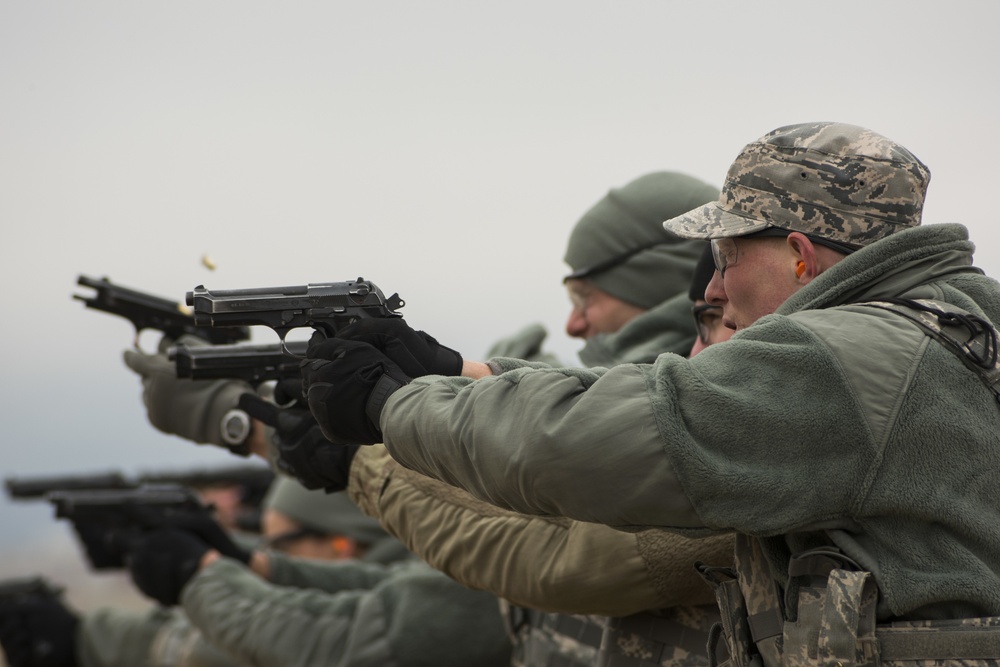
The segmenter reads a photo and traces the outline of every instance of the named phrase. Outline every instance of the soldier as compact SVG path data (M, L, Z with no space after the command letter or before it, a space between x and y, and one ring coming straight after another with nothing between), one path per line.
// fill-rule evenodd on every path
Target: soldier
M660 610L656 619L644 616L647 628L658 627L657 652L668 665L670 656L694 652L707 665L703 649L709 627L719 616L700 586L684 573L697 558L716 559L729 545L725 539L697 547L656 530L626 536L589 523L547 524L522 515L496 516L484 526L470 519L454 539L439 544L435 522L450 524L455 513L484 511L469 495L461 498L417 481L415 487L431 490L421 503L411 489L403 508L384 507L399 523L389 524L422 557L464 583L497 593L514 642L514 667L558 663L570 667L596 664L609 616L631 615L653 608ZM654 171L609 192L585 212L572 229L563 259L572 271L563 280L572 306L565 325L566 334L586 341L578 355L584 366L608 366L631 362L650 362L663 351L687 355L694 339L687 289L696 263L706 248L703 241L685 240L665 230L659 222L717 198L718 189L686 174ZM493 346L487 355L559 363L539 350L545 331L537 325ZM474 548L481 529L497 540L504 522L509 536L504 549ZM410 477L404 473L395 482L397 493L406 493ZM606 559L600 573L606 587L596 581L595 559ZM506 566L484 562L501 553ZM586 543L586 558L572 552ZM590 566L574 571L586 561Z
M438 572L413 559L400 542L388 537L375 521L362 515L346 495L306 491L295 480L280 477L268 497L263 547L239 557L223 557L188 534L167 530L151 533L134 551L128 567L141 590L168 607L179 603L183 616L161 608L148 620L108 612L87 618L80 656L85 667L136 664L368 665L507 665L510 648L491 596L465 589Z
M579 356L587 364L600 365L653 360L660 352L688 353L695 338L687 292L695 264L708 246L707 242L683 240L661 227L662 220L717 198L719 190L695 178L675 172L649 173L609 192L580 218L570 236L565 258L572 272L564 280L573 305L566 327L569 334L587 340ZM628 615L649 609L672 608L663 615L670 632L659 631L657 645L674 646L663 652L665 662L676 651L699 654L706 664L703 646L716 611L708 590L695 574L691 564L699 558L716 560L732 549L728 537L697 544L657 530L630 536L595 524L541 525L524 516L509 516L507 564L549 563L550 572L527 568L511 579L512 569L501 570L481 564L483 553L473 548L480 528L495 531L495 526L469 525L446 543L450 553L430 561L465 583L534 607L582 613ZM160 429L219 444L218 424L236 403L236 394L250 390L241 383L179 381L164 358L126 351L126 363L144 377L144 399L151 421ZM536 664L558 654L568 664L593 665L601 641L604 619L545 615L529 609L504 607L515 641L515 664ZM434 496L422 498L423 503L409 502L394 527L408 534L414 547L428 545L440 552L442 545L428 544L449 521L440 512L479 512L478 504L469 496L451 505ZM497 344L493 354L535 359L553 359L539 350L545 332L537 327ZM311 434L297 424L278 435L287 441L276 448L282 465L295 472L290 457ZM567 534L562 543L574 549L580 542L587 544L585 560L573 553L535 553L513 548L530 542L537 551L555 543L552 535ZM346 470L319 481L307 471L302 480L314 488L341 489L346 485ZM269 444L252 437L246 441L252 451L263 453ZM587 565L598 555L607 563L600 573ZM405 475L394 480L394 490L408 489ZM448 559L459 559L466 576L458 574ZM375 474L366 483L378 486L381 475Z
M638 177L622 187L612 189L579 218L570 235L563 259L572 271L563 279L572 305L565 327L567 335L586 341L578 356L584 366L607 366L634 361L650 361L663 351L687 355L694 338L686 296L693 270L706 245L705 241L685 240L663 229L658 222L718 198L718 189L688 175L675 172L655 172ZM553 355L540 352L546 331L537 323L494 345L487 354L491 357L509 357L561 365Z
M352 480L366 507L424 559L470 587L488 590L501 597L515 646L514 665L594 665L602 640L618 654L616 664L623 664L620 647L626 644L637 666L643 659L667 666L708 664L706 646L709 628L719 618L707 587L698 579L692 564L699 559L729 562L733 542L726 536L696 543L658 529L628 535L593 523L539 521L534 517L502 512L394 466L380 448L362 453ZM580 359L602 365L653 360L661 352L688 353L694 339L688 285L700 299L713 270L709 252L699 287L690 286L697 255L711 249L702 241L682 242L662 227L662 220L717 197L719 191L694 178L673 172L650 173L610 192L582 216L570 235L566 257L572 271L565 281L573 304L566 331L587 340ZM299 473L315 479L318 464L334 463L322 485L340 489L347 460L317 456L312 468ZM540 359L537 340L525 336L502 343L505 353ZM631 616L613 620L614 634L605 632L606 616ZM351 335L363 335L366 325L359 322Z
M463 363L463 377L411 378L374 347L355 340L335 339L311 346L303 377L311 411L330 441L356 443L384 442L394 458L407 467L458 486L501 507L539 515L564 516L629 529L659 525L691 535L736 531L736 570L704 568L723 601L724 642L736 664L890 664L907 659L1000 658L996 617L1000 610L1000 507L992 481L1000 467L997 332L990 322L1000 318L1000 287L971 264L973 247L960 224L919 227L929 171L909 150L865 128L837 123L809 123L779 128L744 148L729 171L720 200L665 223L680 236L712 239L718 271L705 294L737 335L691 359L662 354L653 365L623 365L608 369L532 369L508 360Z
M33 598L18 627L12 623L23 644L46 648L47 654L54 657L46 663L35 648L35 658L22 649L12 661L13 667L30 667L37 664L78 664L82 667L151 666L228 667L239 664L232 655L209 642L180 608L160 607L141 613L106 606L80 616L53 598ZM306 491L293 479L277 478L262 501L263 548L298 558L333 560L355 559L364 563L388 564L410 557L404 546L381 530L377 522L363 515L345 494L327 494ZM0 639L6 648L14 636L0 629ZM0 626L13 619L6 613L0 617Z
M599 524L531 516L505 511L477 500L459 490L399 466L390 458L382 445L361 448L351 463L349 492L366 513L377 518L421 557L466 585L490 591L513 603L506 616L515 635L515 664L660 665L671 667L709 664L706 649L709 629L720 617L709 590L695 573L694 562L732 563L732 537L728 534L696 541L659 529L624 533ZM721 325L721 309L703 304L704 290L715 270L708 247L690 288L699 334L694 350L728 339L730 331ZM536 610L560 611L564 614L543 613Z
M514 665L595 665L602 642L617 653L620 643L636 649L632 652L663 665L709 664L705 649L709 628L719 618L709 592L693 570L695 560L729 562L733 543L728 536L696 543L658 529L629 535L596 524L566 521L554 522L496 510L452 489L395 466L381 447L359 452L352 466L351 485L355 499L420 556L466 585L491 591L502 599L515 646ZM718 197L718 190L694 178L673 172L650 173L611 191L583 215L570 234L565 260L572 271L565 281L573 304L566 331L587 341L579 356L587 363L602 365L653 360L660 352L688 353L694 340L689 291L700 299L714 269L708 245L700 241L683 243L662 228L662 220ZM503 341L493 352L545 361L536 340L527 335ZM696 285L690 279L700 252L706 260ZM605 632L607 617L636 616L629 619L613 618L614 635Z
M714 261L710 246L703 255L695 269L695 274L689 296L693 304L692 313L696 330L696 338L688 357L692 357L699 353L710 345L729 340L733 331L725 327L722 321L722 309L719 305L709 304L705 299L705 291L715 272Z

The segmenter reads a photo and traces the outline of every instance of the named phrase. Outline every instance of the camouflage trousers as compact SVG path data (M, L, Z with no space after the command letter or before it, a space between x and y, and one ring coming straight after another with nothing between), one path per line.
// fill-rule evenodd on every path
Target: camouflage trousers
M641 613L626 617L608 619L597 662L598 667L709 667L707 644L711 629L720 619L718 608L714 605L676 607L656 612Z
M513 645L512 667L657 667L708 667L707 643L710 629L720 619L716 606L686 606L616 618L597 616L581 616L546 613L514 606L501 601L501 607Z
M736 539L736 568L699 567L703 575L715 587L723 621L714 628L708 645L712 666L742 667L1000 667L1000 617L875 624L878 591L871 574L855 567L836 549L813 550L793 558L788 565L788 609L782 609L780 588L770 575L758 541L743 534Z
M516 606L501 600L501 612L513 645L511 667L593 667L596 662L605 622L604 617L548 613Z

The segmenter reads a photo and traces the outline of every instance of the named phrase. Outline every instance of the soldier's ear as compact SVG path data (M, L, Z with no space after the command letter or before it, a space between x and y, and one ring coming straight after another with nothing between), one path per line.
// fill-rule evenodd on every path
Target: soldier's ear
M817 254L816 247L808 237L798 232L793 232L785 239L790 252L790 269L794 274L797 281L803 284L807 283L817 276L821 270Z

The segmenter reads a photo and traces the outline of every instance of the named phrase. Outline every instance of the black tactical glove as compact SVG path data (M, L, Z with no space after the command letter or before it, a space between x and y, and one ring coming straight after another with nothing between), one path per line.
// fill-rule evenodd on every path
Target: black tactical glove
M186 513L168 517L163 528L180 530L190 534L224 556L237 560L245 564L249 563L252 553L238 546L220 524L211 517L205 514Z
M341 491L347 488L350 465L360 445L343 445L335 444L326 439L312 415L307 410L293 409L283 409L254 395L243 395L238 406L253 417L275 429L274 438L278 455L275 465L284 473L292 476L307 489L323 489L328 493Z
M201 559L211 548L208 544L189 532L173 528L164 528L148 532L136 541L130 553L128 568L134 583L141 592L165 606L177 605L182 589L199 570Z
M301 378L279 380L275 385L273 391L273 401L280 408L299 409L297 410L308 411L308 407L306 403ZM254 415L250 415L269 425L274 426L263 419Z
M336 337L368 343L383 353L394 362L410 377L417 377L425 375L436 375L457 376L462 374L463 358L457 351L439 344L434 338L422 331L413 330L402 318L371 318L358 321L339 331Z
M77 615L64 606L56 595L32 595L2 602L0 606L0 643L10 667L75 667L77 663L75 652L75 634L79 621Z
M369 344L348 339L334 338L320 341L314 336L307 351L307 359L301 363L303 387L310 410L328 440L338 444L374 444L382 441L379 419L385 403L390 395L411 380L393 361Z

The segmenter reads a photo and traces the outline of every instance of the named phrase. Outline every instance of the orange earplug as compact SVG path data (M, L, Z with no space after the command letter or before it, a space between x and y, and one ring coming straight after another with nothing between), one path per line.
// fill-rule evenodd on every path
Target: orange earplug
M354 546L352 540L343 536L335 536L331 538L333 552L343 558L348 558L354 556Z
M801 278L805 272L806 266L803 261L799 261L796 266L795 271L797 277Z

